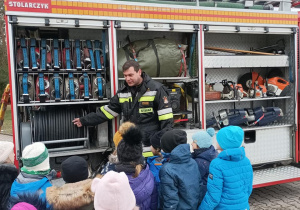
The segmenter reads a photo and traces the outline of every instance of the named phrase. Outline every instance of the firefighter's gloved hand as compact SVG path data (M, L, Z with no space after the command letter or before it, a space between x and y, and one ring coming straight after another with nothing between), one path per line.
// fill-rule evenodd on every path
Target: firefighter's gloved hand
M75 125L78 127L82 127L82 124L79 118L76 118L72 121L74 124Z

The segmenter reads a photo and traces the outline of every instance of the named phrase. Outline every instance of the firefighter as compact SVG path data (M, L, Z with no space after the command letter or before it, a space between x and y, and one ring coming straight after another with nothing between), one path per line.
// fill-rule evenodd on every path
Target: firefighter
M160 83L151 79L146 73L142 71L138 63L133 60L128 60L122 67L125 80L125 85L118 90L116 95L112 97L108 105L101 106L95 113L90 113L83 117L74 119L73 123L79 127L84 126L94 126L118 116L122 112L125 121L130 121L139 126L144 135L143 145L150 146L150 137L162 129L170 129L173 125L173 115L171 105L170 107L169 95L165 87Z

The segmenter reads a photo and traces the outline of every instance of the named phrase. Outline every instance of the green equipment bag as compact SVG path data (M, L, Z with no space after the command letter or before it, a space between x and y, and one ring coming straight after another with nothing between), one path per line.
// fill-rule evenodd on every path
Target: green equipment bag
M142 71L146 72L149 76L154 77L175 77L180 76L182 70L186 72L186 66L184 54L184 50L188 47L185 45L181 45L176 43L175 41L163 38L154 38L156 39L143 40L135 41L130 43L123 47L118 49L117 54L118 69L118 73L119 77L123 77L123 73L122 68L123 64L128 60L137 60L141 67Z

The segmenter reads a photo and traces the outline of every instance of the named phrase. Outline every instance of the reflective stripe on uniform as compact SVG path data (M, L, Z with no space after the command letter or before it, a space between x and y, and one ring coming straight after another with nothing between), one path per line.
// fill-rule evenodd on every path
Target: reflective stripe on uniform
M118 93L118 97L121 98L127 98L132 97L132 96L131 92L126 92L128 93Z
M154 101L155 97L156 96L142 96L139 100L139 102L145 102Z
M105 116L109 119L113 119L115 117L107 111L105 109L103 105L100 109Z
M154 101L157 91L146 91L143 95L139 100L139 102L145 102Z
M132 101L132 97L128 97L130 98L119 98L119 103L122 103Z
M159 121L165 120L173 118L173 113L169 113L167 114L166 114L158 116Z
M104 108L105 110L115 117L117 117L119 114L115 112L108 107L108 105L105 105Z
M156 96L157 91L146 91L145 95L144 93L143 96Z
M132 96L131 92L126 92L128 93L118 93L119 101L119 103L122 103L131 101L132 103Z
M168 108L160 110L157 111L158 115L162 115L170 113L172 113L172 108Z

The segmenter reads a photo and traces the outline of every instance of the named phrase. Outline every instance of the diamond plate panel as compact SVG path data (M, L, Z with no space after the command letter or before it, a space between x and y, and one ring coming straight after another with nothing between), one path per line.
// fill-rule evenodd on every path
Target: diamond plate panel
M285 67L289 66L288 58L289 57L285 55L277 56L273 55L269 56L264 55L260 56L256 55L256 56L251 55L245 56L238 56L230 55L232 56L227 55L229 56L205 56L204 59L204 64L205 68L235 68L240 67L238 68L249 67Z
M300 169L292 166L281 166L281 167L265 169L257 170L254 171L253 184L254 185L262 184L267 183L284 180L296 178L299 178L300 176Z
M254 143L244 144L247 157L249 158L252 164L259 164L267 162L273 162L287 159L292 157L292 152L291 150L292 146L291 127L283 127L281 128L256 130L256 140Z

